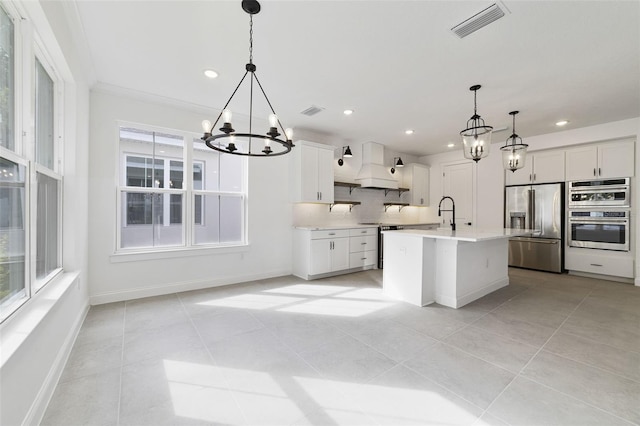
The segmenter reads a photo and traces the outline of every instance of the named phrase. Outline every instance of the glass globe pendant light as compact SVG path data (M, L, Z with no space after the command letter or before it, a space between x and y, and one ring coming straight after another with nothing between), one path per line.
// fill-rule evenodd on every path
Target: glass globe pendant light
M516 134L515 123L515 117L520 111L513 111L509 113L513 118L512 134L506 141L505 145L500 148L502 152L503 166L505 170L510 170L513 172L524 167L526 159L528 145L523 143L521 138Z
M491 138L493 127L486 125L483 119L477 113L477 107L476 98L477 92L481 87L481 85L470 86L470 90L474 92L474 114L467 122L467 128L459 133L462 137L464 157L478 162L482 158L487 157L490 151L491 142Z

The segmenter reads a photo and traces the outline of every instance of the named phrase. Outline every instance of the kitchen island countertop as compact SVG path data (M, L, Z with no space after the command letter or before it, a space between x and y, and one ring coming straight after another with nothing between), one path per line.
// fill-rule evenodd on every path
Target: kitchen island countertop
M475 228L467 228L454 231L450 229L428 230L411 229L383 231L384 234L392 233L395 234L402 234L409 237L441 239L475 242L497 239L507 238L519 236L530 236L534 233L530 230L524 230L508 228L489 229Z

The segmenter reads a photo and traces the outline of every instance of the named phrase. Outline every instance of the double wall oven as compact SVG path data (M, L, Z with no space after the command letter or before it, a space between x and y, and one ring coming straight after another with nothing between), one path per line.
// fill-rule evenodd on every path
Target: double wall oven
M605 180L570 182L569 187L568 205L569 209L568 220L568 246L573 247L622 251L630 251L630 221L631 203L630 178Z

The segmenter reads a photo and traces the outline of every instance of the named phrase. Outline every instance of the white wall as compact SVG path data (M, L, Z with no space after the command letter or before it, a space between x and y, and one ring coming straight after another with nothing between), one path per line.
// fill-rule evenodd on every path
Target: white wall
M0 332L2 344L0 371L0 425L38 424L54 389L78 330L88 307L87 272L87 232L88 204L87 195L89 94L85 55L76 45L77 38L73 33L76 23L69 20L62 2L25 2L17 5L41 37L45 46L64 82L65 102L64 142L63 221L63 267L66 273L59 276L37 293L17 312L3 323Z
M116 197L118 150L118 120L182 131L200 132L202 119L212 116L214 111L199 111L191 106L174 104L158 99L116 92L112 90L98 89L91 92L90 152L89 157L90 170L89 247L90 293L92 304L149 296L291 274L291 257L292 221L289 194L289 156L266 158L250 158L248 168L248 248L240 250L192 250L185 252L171 252L164 256L114 256L116 244Z

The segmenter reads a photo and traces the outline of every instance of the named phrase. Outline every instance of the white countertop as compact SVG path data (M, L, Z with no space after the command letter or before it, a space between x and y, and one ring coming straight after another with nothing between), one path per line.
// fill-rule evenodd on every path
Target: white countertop
M451 231L450 229L434 230L421 230L411 229L388 231L383 231L384 234L402 235L409 237L455 240L473 242L515 237L520 236L528 236L532 235L532 231L526 230L506 228L502 229L490 229L466 228L461 230Z
M378 228L378 225L360 225L356 224L354 225L332 225L314 226L310 225L304 226L297 226L293 229L306 230L338 230L349 229L372 228Z

